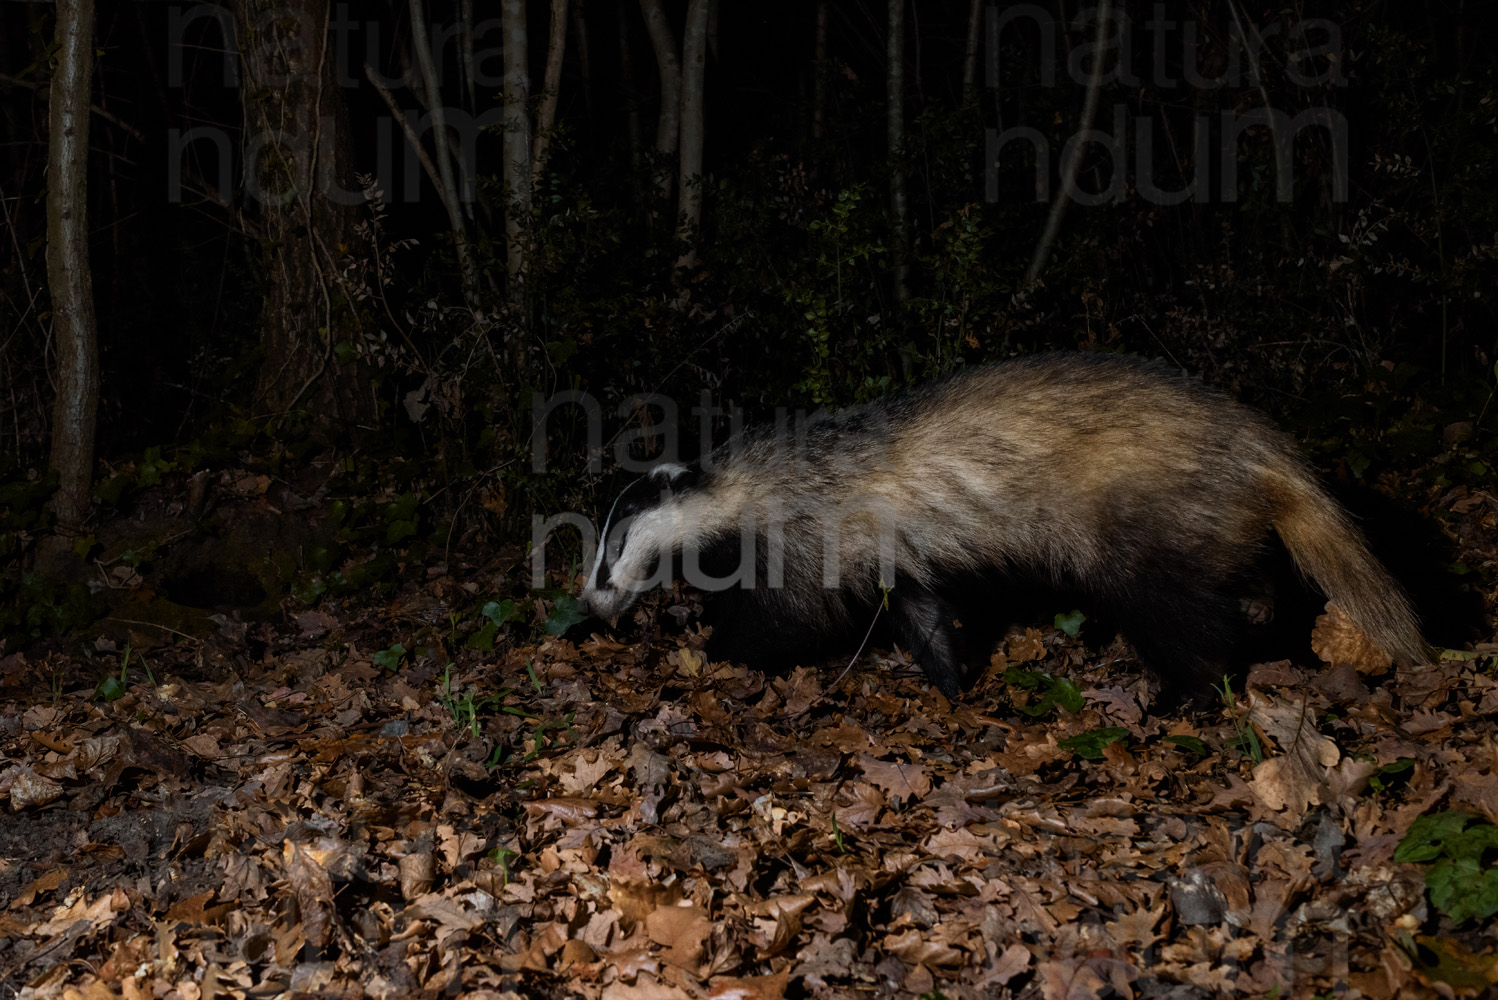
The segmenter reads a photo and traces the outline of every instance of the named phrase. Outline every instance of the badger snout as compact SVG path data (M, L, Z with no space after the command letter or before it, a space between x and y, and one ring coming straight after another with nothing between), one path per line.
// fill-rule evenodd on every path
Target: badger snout
M578 598L579 611L585 616L606 621L612 626L617 625L617 620L622 609L618 601L610 600L608 595L600 591L594 591L585 590Z

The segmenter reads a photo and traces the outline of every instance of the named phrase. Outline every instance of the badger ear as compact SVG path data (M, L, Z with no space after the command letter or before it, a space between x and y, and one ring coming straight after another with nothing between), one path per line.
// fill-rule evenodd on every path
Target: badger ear
M690 466L678 463L665 462L656 466L649 472L649 478L660 485L665 492L670 493L690 488L695 485L701 473Z

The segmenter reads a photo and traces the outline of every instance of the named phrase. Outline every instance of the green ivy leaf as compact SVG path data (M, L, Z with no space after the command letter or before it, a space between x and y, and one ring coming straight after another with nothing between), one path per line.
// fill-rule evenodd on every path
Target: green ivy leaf
M1082 624L1086 621L1086 617L1081 610L1074 610L1068 613L1058 613L1054 620L1055 627L1071 638L1076 639L1080 632Z
M95 697L108 702L117 700L126 694L126 688L123 682L117 677L112 674L103 678L96 689Z
M1393 779L1411 770L1415 763L1414 758L1400 758L1395 761L1382 767L1373 775L1369 779L1369 785L1376 792L1383 792L1393 783Z
M1114 743L1124 740L1131 734L1127 727L1108 727L1087 732L1059 741L1058 746L1063 749L1070 750L1085 759L1098 760L1103 758L1105 748Z
M376 666L391 672L398 670L401 662L405 656L407 651L402 644L396 643L387 649L374 653L372 657L372 663Z
M1057 705L1074 714L1081 711L1085 704L1085 700L1080 691L1071 681L1042 672L1010 667L1005 673L1006 683L1023 689L1039 691L1041 696L1038 701L1029 705L1014 705L1016 709L1035 718L1044 714Z
M481 614L497 627L521 618L522 614L515 601L508 599L498 602L491 601L485 604L481 610Z
M1394 860L1399 863L1430 862L1441 856L1448 841L1457 837L1468 824L1479 818L1474 814L1458 810L1420 816L1412 824L1395 851Z
M1163 742L1179 747L1204 758L1209 752L1207 747L1203 741L1197 737L1181 735L1164 736Z
M1483 869L1479 857L1469 856L1460 858L1445 858L1432 865L1426 876L1426 886L1430 894L1431 903L1454 922L1459 924L1471 920L1485 920L1498 913L1498 867Z
M580 612L578 601L570 595L563 595L555 598L552 611L546 622L545 629L548 635L557 636L561 635L574 625L585 620L586 616Z
M490 622L477 631L470 635L465 644L465 648L485 652L492 652L494 645L494 639L498 631L498 626Z

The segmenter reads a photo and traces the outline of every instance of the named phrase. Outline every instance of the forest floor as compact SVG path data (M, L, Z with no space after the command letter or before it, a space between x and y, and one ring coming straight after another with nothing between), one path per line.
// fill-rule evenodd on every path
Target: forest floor
M487 603L470 573L435 565L393 600L341 599L255 623L219 615L216 630L192 637L143 626L99 634L88 654L0 655L0 996L108 998L504 996L677 997L1410 997L1476 995L1498 982L1498 662L1489 592L1486 642L1421 669L1391 670L1332 614L1306 640L1304 662L1260 664L1210 707L1152 714L1147 683L1123 642L1096 635L1092 651L1058 627L1014 630L974 688L949 704L898 649L774 677L704 659L692 595L663 594L641 613L660 624L634 643L596 635L579 643L546 634L547 600ZM1430 486L1424 505L1488 580L1498 559L1498 500L1478 490Z

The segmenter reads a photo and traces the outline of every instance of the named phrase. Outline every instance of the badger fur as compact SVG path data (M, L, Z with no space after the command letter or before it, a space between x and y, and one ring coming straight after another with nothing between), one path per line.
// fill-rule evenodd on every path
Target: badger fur
M1263 555L1273 528L1301 572L1402 666L1424 661L1429 653L1408 600L1287 438L1258 413L1163 365L1109 355L1051 355L980 367L866 405L742 433L693 465L663 464L627 488L613 505L581 601L585 612L614 620L647 589L683 576L694 585L725 591L708 653L714 658L807 657L863 631L885 605L895 640L912 652L935 687L954 697L964 677L963 637L955 623L975 585L1016 574L1080 592L1114 616L1143 658L1170 687L1198 688L1219 678L1236 642L1244 581Z

